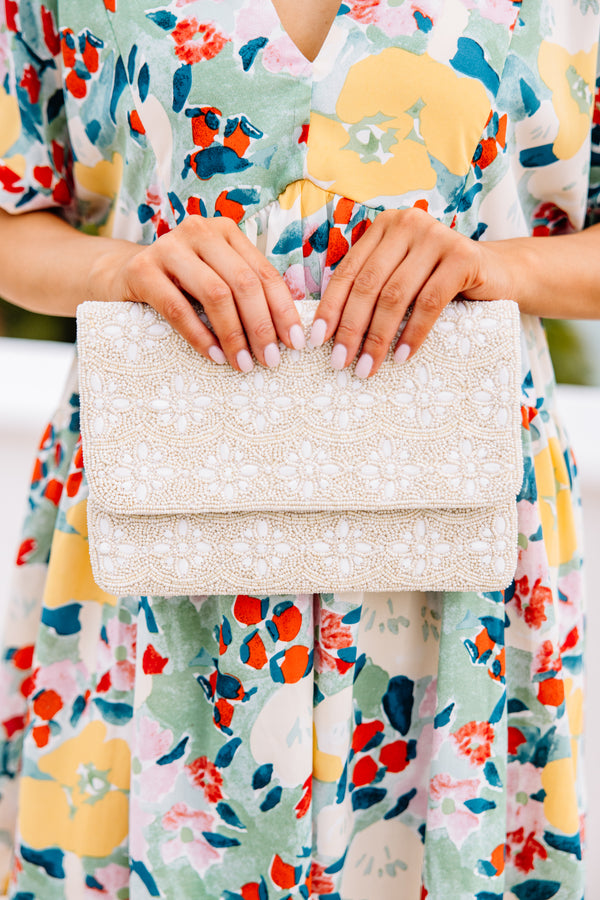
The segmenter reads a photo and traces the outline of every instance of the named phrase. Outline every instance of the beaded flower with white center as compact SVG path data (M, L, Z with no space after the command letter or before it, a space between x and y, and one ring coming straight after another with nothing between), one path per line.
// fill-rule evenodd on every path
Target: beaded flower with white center
M92 371L89 378L89 386L93 399L91 405L93 411L91 422L93 430L96 435L102 435L107 425L114 426L118 421L119 416L130 409L130 399L117 393L117 384L114 380L104 376L97 371Z
M329 424L341 430L346 430L351 425L358 423L364 416L365 410L374 406L377 401L376 396L366 388L364 381L353 377L349 371L338 371L333 382L329 381L322 386L321 393L315 395L311 401L313 407L320 410L325 421Z
M282 561L291 551L291 546L283 540L284 534L276 525L271 525L264 519L258 519L250 526L245 528L241 535L241 539L233 539L231 546L232 551L241 556L241 564L247 569L252 569L257 576L263 577L272 571L280 568Z
M211 494L220 496L227 500L231 500L246 492L249 486L249 479L255 478L259 471L258 465L249 461L244 461L244 454L241 449L233 448L226 442L222 440L216 448L216 452L209 455L203 461L203 465L198 467L196 471L201 480L207 483L208 489Z
M355 471L359 476L367 479L370 489L378 492L379 496L389 500L408 488L413 482L415 478L422 474L423 466L411 462L411 456L407 450L399 450L390 439L386 438L380 442L377 450L371 450L368 457L368 463L358 466Z
M491 478L500 474L501 468L499 463L492 461L486 462L490 454L487 446L483 445L475 447L470 439L464 439L459 443L458 448L449 449L447 455L447 461L441 464L440 471L444 474L449 476L448 487L461 491L461 495L470 498L474 497L478 491L486 491L490 486Z
M96 550L100 566L110 575L114 574L124 564L139 558L140 550L134 544L127 542L125 531L119 526L114 524L108 516L103 515L98 518L96 525L100 539L96 544Z
M284 464L276 467L275 472L278 477L284 480L289 491L293 493L301 493L303 497L310 499L317 490L328 490L331 485L331 477L337 475L341 468L330 460L325 450L313 444L308 440L304 440L301 445L300 452L292 451L287 453Z
M499 325L498 319L481 312L479 305L465 304L459 301L450 305L448 313L443 320L439 322L438 329L444 336L448 346L456 350L460 356L465 357L472 352L473 346L482 347L489 343L490 336L497 332Z
M414 576L421 576L429 566L438 567L442 562L442 558L448 556L455 547L448 541L444 541L437 530L431 530L424 518L418 516L411 528L400 534L400 540L392 542L390 549L392 553L405 558L405 567L411 569Z
M341 517L334 529L330 528L325 531L322 538L312 544L312 550L324 558L325 565L329 568L338 568L341 576L351 576L356 568L364 568L369 558L376 550L375 545L365 540L362 529L358 526L351 527L347 519Z
M157 350L161 339L171 333L171 328L164 321L157 321L156 312L144 304L134 303L126 304L127 308L116 314L111 322L102 328L102 334L111 339L112 344L119 350L124 351L130 361L135 362L144 351Z
M198 425L204 421L207 411L213 404L213 399L204 392L196 381L186 382L181 374L174 374L168 384L162 384L156 397L149 401L149 407L158 413L158 418L161 424L167 426L173 425L181 434L185 433L192 421Z
M173 479L175 472L171 466L161 464L164 459L164 451L156 448L150 448L146 442L142 441L135 446L133 454L125 450L120 456L118 462L113 471L114 477L122 483L123 490L127 493L134 493L137 499L143 502L151 491L158 492L165 486L165 480Z
M202 538L199 528L193 528L186 518L182 518L177 521L176 528L166 528L159 540L152 545L152 553L164 559L168 566L178 577L185 577L189 571L191 563L195 566L201 565L204 557L213 551L212 545Z
M398 391L392 395L391 400L408 420L419 423L425 427L435 426L440 424L451 415L458 403L458 399L454 391L448 389L440 377L432 375L428 365L422 364L416 368L415 376L411 379L408 390Z
M511 385L510 372L506 366L500 366L496 371L491 373L483 382L481 388L473 393L472 398L476 411L483 421L493 420L500 428L505 428L508 422L511 408Z
M240 382L238 391L229 396L229 406L233 408L242 423L252 426L256 432L263 433L268 423L275 424L280 423L282 411L290 409L294 403L294 399L282 393L282 382L278 379L266 379L263 373L257 369Z
M500 574L504 572L506 563L505 558L505 554L509 537L506 520L499 515L494 518L491 528L486 526L482 531L478 540L470 542L469 546L472 551L480 555L483 563L487 565L492 564L496 573Z

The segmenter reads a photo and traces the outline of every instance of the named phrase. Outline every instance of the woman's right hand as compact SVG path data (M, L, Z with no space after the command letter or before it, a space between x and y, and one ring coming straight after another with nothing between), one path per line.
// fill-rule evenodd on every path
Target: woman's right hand
M174 229L147 246L120 241L98 259L90 272L90 295L99 300L142 301L153 307L201 354L219 364L227 361L239 371L246 372L253 368L252 352L257 360L266 366L277 366L280 358L278 339L291 348L301 349L305 343L303 329L289 290L283 278L231 219L223 217L209 218L190 216ZM186 293L200 302L214 330L214 334L203 324L187 299Z

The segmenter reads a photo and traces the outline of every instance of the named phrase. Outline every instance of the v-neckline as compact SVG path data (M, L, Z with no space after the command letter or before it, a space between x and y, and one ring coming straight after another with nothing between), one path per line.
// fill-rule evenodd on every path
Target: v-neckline
M341 14L342 7L344 6L344 0L340 0L337 10L321 46L313 60L310 60L301 50L292 38L282 22L279 14L273 0L268 0L270 6L276 19L278 28L282 35L286 37L289 42L306 66L310 67L311 71L316 66L326 51L334 32L336 20Z

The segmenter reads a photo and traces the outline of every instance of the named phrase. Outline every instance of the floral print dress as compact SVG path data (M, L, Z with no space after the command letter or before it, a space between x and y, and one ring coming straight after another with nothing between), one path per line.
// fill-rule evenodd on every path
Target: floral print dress
M91 577L86 534L86 479L79 433L77 380L74 374L38 448L15 574L0 673L0 878L12 900L122 900L126 898L402 900L579 900L583 897L582 682L583 609L575 463L554 409L552 370L540 321L523 316L522 430L525 464L519 503L519 562L514 582L504 593L399 593L111 597L98 588ZM270 0L43 0L5 0L0 46L0 182L2 207L14 213L53 207L83 231L149 243L189 215L230 216L282 272L295 298L318 297L335 266L382 209L418 206L464 235L481 240L572 232L583 226L590 181L590 134L595 140L594 99L598 6L585 0L344 0L315 63L309 63L285 33ZM492 417L500 386L491 382L482 401Z

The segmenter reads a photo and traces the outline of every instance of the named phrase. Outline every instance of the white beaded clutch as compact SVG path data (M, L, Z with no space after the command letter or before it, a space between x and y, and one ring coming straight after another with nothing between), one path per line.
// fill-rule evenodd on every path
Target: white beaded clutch
M402 367L394 363L390 352L378 373L365 381L330 367L331 342L317 349L291 351L281 345L282 361L275 370L257 366L246 375L208 361L194 351L150 306L132 303L83 303L78 310L78 341L84 455L90 494L88 508L90 553L95 580L104 590L117 594L289 593L409 589L494 591L510 585L517 561L516 497L522 481L520 426L520 337L518 308L511 301L455 302L446 308L421 349ZM297 304L306 330L313 319L316 300Z

